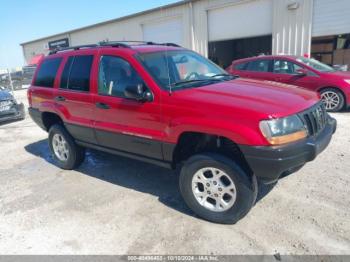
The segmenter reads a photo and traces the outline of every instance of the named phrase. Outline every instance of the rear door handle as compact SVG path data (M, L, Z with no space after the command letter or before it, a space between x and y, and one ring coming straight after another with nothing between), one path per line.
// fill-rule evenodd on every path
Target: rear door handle
M65 101L66 99L66 98L62 96L59 96L55 97L55 100L58 101Z
M104 103L98 102L97 104L96 102L96 107L97 107L101 109L110 109L110 106Z

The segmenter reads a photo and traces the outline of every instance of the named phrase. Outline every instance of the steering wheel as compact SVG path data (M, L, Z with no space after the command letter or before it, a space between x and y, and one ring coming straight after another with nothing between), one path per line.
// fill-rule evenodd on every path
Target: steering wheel
M187 76L186 75L185 80L190 80L199 79L200 75L196 72L192 72Z

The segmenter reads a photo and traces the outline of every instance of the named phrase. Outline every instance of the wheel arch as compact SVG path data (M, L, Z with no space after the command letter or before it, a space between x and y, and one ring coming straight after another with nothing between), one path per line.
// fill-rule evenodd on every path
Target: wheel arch
M46 131L49 131L52 125L57 124L63 124L63 120L62 119L58 114L50 112L43 112L41 118L42 116L42 121Z
M173 152L172 161L173 167L185 161L189 158L195 154L198 154L206 152L220 153L231 159L235 161L249 174L254 175L249 165L239 147L237 143L228 138L224 136L205 133L201 132L185 131L180 134L176 145Z
M335 89L341 92L345 100L346 98L346 96L343 90L340 88L336 86L323 86L325 87L321 87L316 91L319 93L321 93L323 90L328 89Z

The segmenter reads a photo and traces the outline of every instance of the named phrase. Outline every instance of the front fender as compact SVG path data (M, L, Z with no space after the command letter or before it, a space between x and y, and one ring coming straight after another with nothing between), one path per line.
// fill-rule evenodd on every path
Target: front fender
M181 135L185 132L195 132L221 136L229 139L237 144L248 145L268 145L268 143L261 133L258 126L252 123L248 123L249 121L242 119L235 121L229 121L222 119L200 118L182 117L174 120L170 122L168 134L171 143L177 143Z

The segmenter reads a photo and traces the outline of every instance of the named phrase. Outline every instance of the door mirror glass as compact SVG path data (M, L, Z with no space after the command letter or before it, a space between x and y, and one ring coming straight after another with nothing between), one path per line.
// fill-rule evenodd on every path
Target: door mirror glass
M130 85L125 88L124 93L125 97L127 98L136 100L142 102L149 102L153 101L153 96L151 92L143 85L145 84L139 83L141 84L134 85Z

